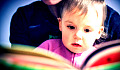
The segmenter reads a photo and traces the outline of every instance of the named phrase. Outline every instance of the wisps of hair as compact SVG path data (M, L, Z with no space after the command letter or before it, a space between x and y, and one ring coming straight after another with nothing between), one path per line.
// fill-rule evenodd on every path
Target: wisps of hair
M102 24L104 27L104 22L106 18L107 12L106 4L105 4L104 0L63 0L63 3L61 9L61 13L60 11L61 15L61 19L62 17L64 12L66 11L70 12L74 10L76 8L78 8L76 9L82 13L80 14L86 14L88 11L88 7L91 5L97 4L101 4L103 7L103 17L101 17L103 22ZM102 34L100 39L98 39L99 42L103 42L107 37L107 35L104 31L103 34Z
M88 9L88 6L93 4L95 2L96 3L103 4L104 2L104 0L63 0L63 4L61 5L63 5L61 9L61 16L62 18L62 14L64 11L68 11L69 12L76 8L82 12L82 14L85 13L87 13Z

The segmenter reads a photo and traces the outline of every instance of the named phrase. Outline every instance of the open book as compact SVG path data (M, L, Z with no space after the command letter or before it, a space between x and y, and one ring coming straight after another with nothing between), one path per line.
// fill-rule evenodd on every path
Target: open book
M47 53L49 52L48 51L41 49L40 48L40 52L35 52L31 50L35 49L32 47L17 45L16 46L18 47L14 48L10 49L11 48L2 48L2 46L0 46L1 47L0 50L1 51L0 56L0 67L1 65L2 69L7 70L32 70L30 69L35 70L119 70L120 68L120 40L115 40L117 41L113 41L101 44L100 45L97 50L90 54L87 58L83 64L81 68L76 68L73 66L72 65L69 61L58 55L52 52Z

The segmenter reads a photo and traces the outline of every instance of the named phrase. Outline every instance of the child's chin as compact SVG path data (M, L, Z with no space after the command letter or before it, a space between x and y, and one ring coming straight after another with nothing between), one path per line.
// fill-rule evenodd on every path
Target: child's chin
M73 51L73 53L82 53L84 51Z

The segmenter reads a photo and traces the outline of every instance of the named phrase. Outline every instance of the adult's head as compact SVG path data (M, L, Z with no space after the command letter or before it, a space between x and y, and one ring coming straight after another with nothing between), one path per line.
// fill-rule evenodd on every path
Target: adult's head
M63 0L42 0L45 4L50 5L55 5L61 1Z

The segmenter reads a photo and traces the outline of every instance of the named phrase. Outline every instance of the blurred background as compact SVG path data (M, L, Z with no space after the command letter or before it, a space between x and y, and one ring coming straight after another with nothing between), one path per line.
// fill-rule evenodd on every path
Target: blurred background
M10 24L12 16L16 11L18 7L20 7L31 3L35 1L38 1L36 0L0 0L0 45L5 45L3 46L10 47L11 45L9 40L10 30ZM113 8L115 10L120 14L120 8L118 7L120 7L119 3L120 5L120 0L105 0L106 4Z

